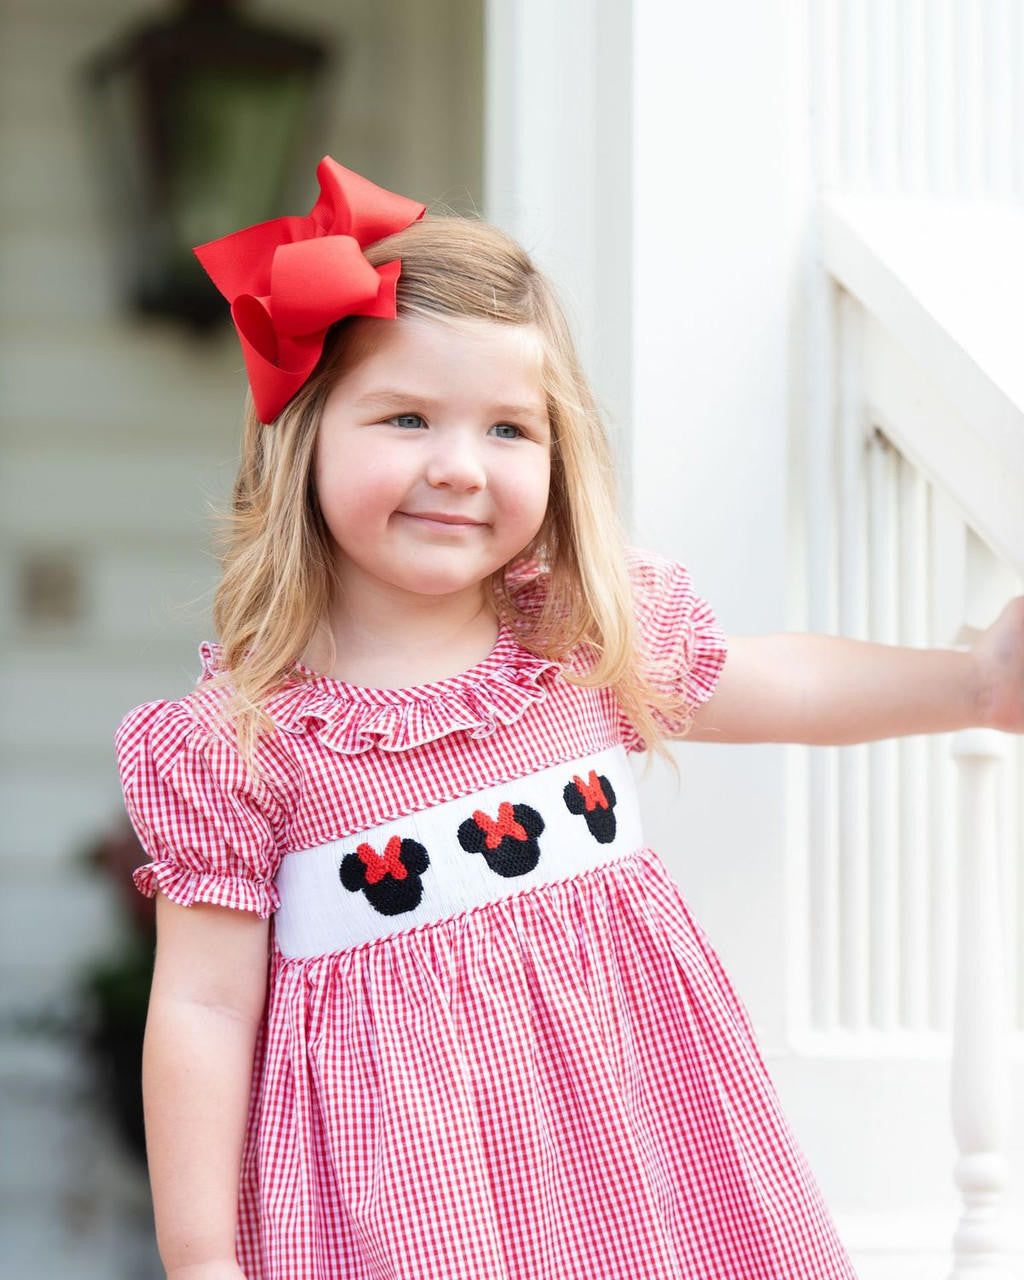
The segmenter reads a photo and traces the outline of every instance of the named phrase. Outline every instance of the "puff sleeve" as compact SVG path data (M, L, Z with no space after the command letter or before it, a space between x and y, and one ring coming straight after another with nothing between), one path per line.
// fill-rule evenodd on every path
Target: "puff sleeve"
M273 879L280 861L285 824L284 808L265 783L253 778L230 743L199 723L184 699L175 702L155 701L136 706L122 719L115 733L115 749L127 813L137 835L151 861L133 870L134 885L145 895L152 898L158 889L179 905L206 902L254 912L267 919L281 904Z
M727 656L727 640L709 603L695 591L690 574L683 564L657 553L632 547L628 549L627 560L633 591L637 622L645 655L645 665L657 688L681 692L690 711L711 698ZM645 742L620 708L618 726L620 740L630 753L646 750ZM682 736L687 726L688 714L668 720L658 712L656 718L670 736Z

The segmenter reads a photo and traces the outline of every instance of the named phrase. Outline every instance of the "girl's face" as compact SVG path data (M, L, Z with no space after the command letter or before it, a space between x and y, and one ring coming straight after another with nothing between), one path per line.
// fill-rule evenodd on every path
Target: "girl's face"
M375 586L423 595L463 593L476 600L482 580L516 556L540 530L547 509L550 475L551 430L540 378L542 343L536 326L508 325L478 319L438 322L406 317L391 319L363 317L359 337L369 339L369 352L342 376L328 394L316 445L315 480L320 507L334 542L338 576L344 588ZM426 518L428 512L465 522L445 523Z

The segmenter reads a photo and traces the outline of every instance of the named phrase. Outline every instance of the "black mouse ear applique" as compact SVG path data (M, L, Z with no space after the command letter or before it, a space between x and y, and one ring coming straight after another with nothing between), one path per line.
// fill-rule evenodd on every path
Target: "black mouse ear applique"
M379 849L365 839L341 860L338 872L342 886L351 892L362 892L374 910L390 917L416 910L423 897L422 876L432 864L426 849L419 841L394 834ZM468 853L482 855L488 868L500 877L513 878L528 875L540 862L539 838L547 826L540 812L528 804L501 800L495 814L478 807L457 827L458 844ZM562 790L563 800L570 814L583 816L590 834L600 844L610 844L616 837L615 792L609 777L591 769L585 778L575 773Z
M614 809L616 798L611 782L605 775L597 775L596 771L590 770L586 781L577 775L564 787L563 798L570 813L583 815L589 831L599 843L610 843L615 839L616 823Z
M363 891L369 904L381 914L391 916L413 911L422 899L422 874L431 863L424 845L414 840L393 835L380 852L367 842L361 843L355 852L346 855L340 865L339 874L342 885L351 892Z
M458 839L463 849L471 853L481 853L491 870L502 876L511 877L527 874L537 866L540 854L537 838L544 831L545 823L539 812L528 805L501 801L496 819L479 808L458 827Z

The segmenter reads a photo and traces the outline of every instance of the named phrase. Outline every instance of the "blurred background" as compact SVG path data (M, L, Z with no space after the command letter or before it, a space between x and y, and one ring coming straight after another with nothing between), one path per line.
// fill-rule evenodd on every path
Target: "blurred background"
M517 236L560 288L613 440L633 541L684 559L729 634L814 630L911 645L960 645L1024 588L1024 211L1024 4L1019 0L752 0L721 7L660 0L181 0L4 0L0 8L0 571L3 581L0 1091L0 1274L116 1280L159 1278L142 1141L138 1071L153 952L153 909L129 881L141 853L123 814L112 732L131 705L185 694L197 678L217 573L210 518L233 484L245 381L236 335L190 247L248 224L312 207L322 154L435 209L485 215ZM683 793L658 765L641 784L646 829L717 947L751 1016L787 1113L864 1280L1024 1272L1024 752L1003 734L963 733L844 747L682 745Z

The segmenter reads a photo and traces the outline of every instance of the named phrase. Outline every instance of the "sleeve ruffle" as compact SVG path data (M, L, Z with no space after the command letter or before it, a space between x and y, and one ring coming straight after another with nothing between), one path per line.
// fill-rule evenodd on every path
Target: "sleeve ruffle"
M707 601L695 592L689 571L681 563L653 552L630 548L628 561L641 640L645 653L645 667L655 688L681 695L683 710L671 719L656 711L655 719L669 737L684 737L694 710L711 698L728 655L727 639ZM646 750L646 743L620 709L619 738L630 752Z
M133 828L151 861L132 871L135 886L148 897L160 890L181 906L205 902L254 912L267 919L281 904L273 881L280 861L285 823L283 807L265 783L252 776L233 747L219 735L199 724L185 700L148 702L129 711L115 732L115 747L126 809Z

